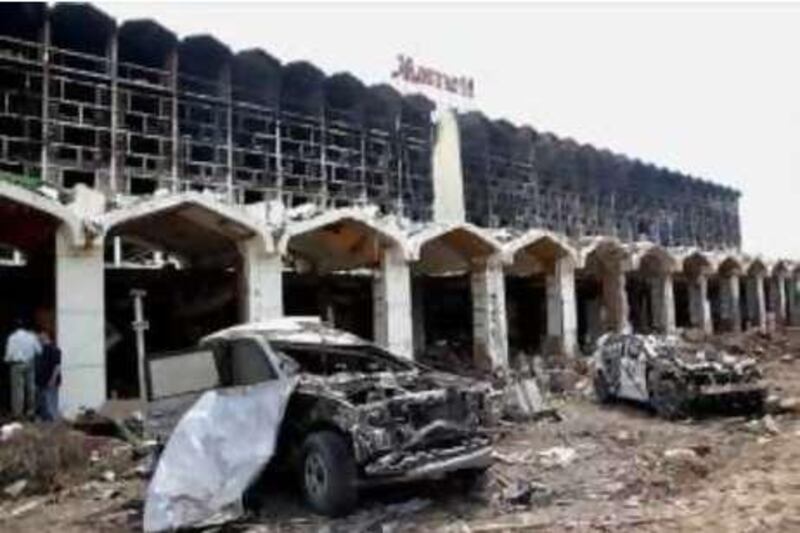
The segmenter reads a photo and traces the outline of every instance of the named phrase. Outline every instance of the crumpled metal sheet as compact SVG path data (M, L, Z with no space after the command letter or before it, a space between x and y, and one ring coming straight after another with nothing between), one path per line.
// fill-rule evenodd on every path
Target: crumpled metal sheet
M279 430L289 398L296 385L297 379L281 379L250 386L208 391L184 414L171 436L161 456L154 476L149 485L145 504L143 528L146 533L222 523L239 517L243 512L242 495L263 469L274 453Z

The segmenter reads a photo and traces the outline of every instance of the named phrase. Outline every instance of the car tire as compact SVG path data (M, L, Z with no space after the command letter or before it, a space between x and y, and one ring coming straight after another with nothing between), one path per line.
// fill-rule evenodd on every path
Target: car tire
M601 371L594 374L593 385L595 396L598 402L602 404L608 404L613 400L613 396L611 392L610 387L605 376Z
M349 444L344 437L332 431L320 431L311 434L305 439L302 450L300 465L300 481L306 501L314 511L332 517L344 515L353 509L357 500L357 489L356 484L357 472L354 460Z
M651 372L648 376L648 387L650 391L650 399L652 407L660 417L670 420L674 420L685 416L687 403L685 391L673 377L669 376L662 376L655 372Z
M475 468L460 470L454 473L454 476L459 482L462 493L467 494L481 492L486 488L489 482L488 466L483 468Z

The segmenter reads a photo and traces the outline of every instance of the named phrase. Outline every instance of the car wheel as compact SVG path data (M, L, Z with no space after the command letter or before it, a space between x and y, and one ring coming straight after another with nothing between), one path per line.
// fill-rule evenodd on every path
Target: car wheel
M304 442L300 469L301 483L306 501L316 511L327 516L340 516L350 511L355 505L357 498L356 477L357 477L354 459L347 441L340 435L331 431L320 431L309 435Z
M596 398L599 402L604 404L609 403L613 400L613 396L606 378L602 372L598 372L594 374L593 385Z
M459 481L462 492L466 494L481 492L485 489L489 482L488 467L483 468L476 468L460 470L454 473L454 477Z
M663 418L672 420L684 416L686 412L686 395L684 390L673 377L667 376L661 376L654 373L648 378L650 393L651 403L657 414Z

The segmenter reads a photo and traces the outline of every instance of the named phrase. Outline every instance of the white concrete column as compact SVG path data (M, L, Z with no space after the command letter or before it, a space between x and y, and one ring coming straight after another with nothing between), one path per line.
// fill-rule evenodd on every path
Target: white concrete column
M56 340L62 351L62 386L60 390L60 402L62 413L68 417L76 416L82 408L98 408L106 401L106 380L104 268L104 254L102 242L77 248L73 245L67 231L62 226L56 234Z
M786 279L783 274L779 274L769 279L773 289L770 292L772 299L772 307L774 311L777 324L784 325L787 323L786 290Z
M283 316L283 268L280 254L266 252L260 238L254 237L239 245L243 260L243 275L241 281L245 299L244 303L243 320L251 322L266 320Z
M412 279L412 325L414 356L423 354L426 349L425 314L424 288L422 279Z
M654 276L648 280L651 297L651 311L655 327L659 332L666 333L672 333L676 330L675 319L675 307L674 300L673 279L671 274L667 273Z
M725 275L720 277L720 316L723 322L730 331L737 332L741 331L742 325L742 321L740 303L740 290L739 276L735 274Z
M558 345L562 354L573 357L577 351L577 308L575 288L574 267L571 259L564 257L556 261L553 274L546 277L547 310L547 335L558 339Z
M448 223L466 221L465 210L460 137L458 121L454 111L446 110L441 113L436 126L435 140L432 153L432 166L434 197L433 206L433 221Z
M764 290L764 277L759 274L747 276L745 287L746 306L749 322L753 325L763 331L766 331L766 306Z
M393 353L402 357L413 358L413 333L411 279L409 265L398 246L392 246L384 251L380 270L374 277L373 296L374 329L376 342Z
M492 257L484 264L474 265L471 277L471 288L473 312L473 345L476 364L480 365L487 361L494 368L508 368L508 347L505 293L505 280L503 270L499 258Z
M706 276L702 274L698 274L697 276L688 280L689 312L691 326L709 334L713 333L713 325L711 315L710 303L708 299L708 289Z
M604 278L602 282L604 321L605 331L626 332L630 331L628 298L625 285L626 277L625 271L618 266L614 268L606 270L603 274Z
M786 279L786 284L785 291L788 315L789 320L788 321L789 325L794 326L800 326L800 299L797 293L797 278L791 274Z

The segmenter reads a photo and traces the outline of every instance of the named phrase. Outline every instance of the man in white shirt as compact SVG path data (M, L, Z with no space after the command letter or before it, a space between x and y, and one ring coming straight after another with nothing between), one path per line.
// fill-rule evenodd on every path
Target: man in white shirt
M9 337L6 344L5 361L10 365L11 397L12 414L18 418L25 416L33 416L35 412L35 386L34 363L36 356L43 350L36 334L26 328L23 320L17 320L16 329Z

